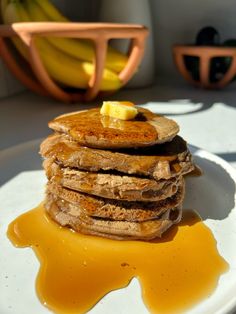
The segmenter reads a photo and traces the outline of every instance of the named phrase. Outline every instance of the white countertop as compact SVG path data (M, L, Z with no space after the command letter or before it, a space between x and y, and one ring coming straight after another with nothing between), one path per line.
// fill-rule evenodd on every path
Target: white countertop
M210 91L193 88L182 81L172 84L162 81L148 88L123 90L110 98L117 99L130 100L135 102L140 105L151 105L152 110L169 116L177 121L180 126L180 134L190 143L217 154L229 162L236 167L236 84L232 84L226 89L219 91ZM44 137L51 132L47 126L47 122L54 117L63 113L100 105L99 101L88 104L63 104L51 99L39 96L30 92L23 92L23 93L7 98L0 100L0 149L5 149L12 146L31 140Z

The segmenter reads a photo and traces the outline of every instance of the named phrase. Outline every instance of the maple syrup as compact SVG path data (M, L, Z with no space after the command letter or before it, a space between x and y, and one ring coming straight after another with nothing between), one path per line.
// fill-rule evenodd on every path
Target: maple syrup
M93 307L104 295L113 290L127 286L133 277L137 277L141 285L143 300L148 309L153 313L177 313L193 306L211 294L216 287L219 277L227 270L228 265L218 252L216 246L216 242L211 232L194 212L190 211L184 213L182 222L168 231L161 239L150 242L134 241L118 241L80 234L59 226L49 218L42 204L36 208L20 216L9 225L8 236L14 245L18 247L25 247L30 246L35 252L41 264L36 284L37 293L41 302L54 312L63 314L84 313Z

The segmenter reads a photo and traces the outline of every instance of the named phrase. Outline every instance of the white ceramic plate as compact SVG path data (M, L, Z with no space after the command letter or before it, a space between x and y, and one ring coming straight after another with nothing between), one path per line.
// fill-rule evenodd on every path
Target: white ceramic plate
M45 179L41 166L41 161L37 153L40 141L36 140L2 151L0 156L1 176L1 183L6 182L0 189L0 314L36 314L51 313L41 305L35 293L35 279L39 265L38 261L31 249L15 249L6 237L7 226L14 218L37 205L43 198ZM230 265L229 271L221 277L217 288L211 296L190 310L187 314L214 314L233 313L236 306L236 217L235 194L236 171L225 161L214 155L194 147L190 147L197 163L204 170L204 175L197 178L188 178L186 196L184 208L196 209L212 231L217 241L218 250ZM111 292L100 301L89 313L111 313L116 314L125 313L149 313L142 302L138 281L134 279L127 288Z

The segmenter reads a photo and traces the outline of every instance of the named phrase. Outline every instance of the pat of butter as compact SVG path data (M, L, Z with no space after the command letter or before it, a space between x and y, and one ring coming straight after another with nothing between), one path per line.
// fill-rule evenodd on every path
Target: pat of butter
M130 120L134 119L138 112L137 108L130 102L125 102L127 101L122 102L116 101L104 101L100 111L101 114L104 115L123 120Z

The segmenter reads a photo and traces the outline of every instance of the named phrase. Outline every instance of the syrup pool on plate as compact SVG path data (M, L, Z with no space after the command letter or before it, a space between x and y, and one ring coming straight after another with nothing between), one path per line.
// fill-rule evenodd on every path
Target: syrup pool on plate
M14 245L18 247L32 247L40 262L40 269L37 277L36 288L40 301L55 313L65 314L84 313L92 308L104 295L113 290L127 286L133 277L137 277L141 285L143 302L151 313L178 313L190 308L213 293L217 285L220 275L227 271L228 265L224 259L219 255L214 237L210 230L193 211L185 211L182 222L177 226L172 227L161 239L149 242L137 241L118 241L92 236L83 235L59 226L49 218L42 204L36 208L20 216L9 225L8 236Z

